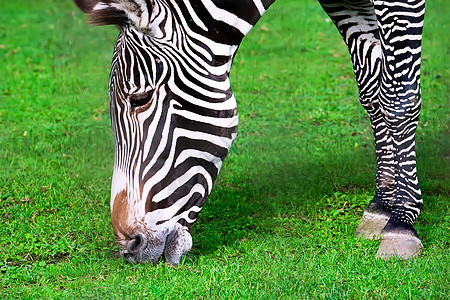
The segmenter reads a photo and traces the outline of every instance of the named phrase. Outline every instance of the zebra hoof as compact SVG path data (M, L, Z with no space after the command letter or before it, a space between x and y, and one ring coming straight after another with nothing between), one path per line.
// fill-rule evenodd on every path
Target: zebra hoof
M389 216L384 214L369 212L365 211L355 232L354 237L365 237L369 239L375 239L381 237L381 233L383 229L386 225L389 220Z
M382 234L382 240L380 246L376 255L376 257L381 259L388 260L394 257L402 258L406 260L414 257L420 254L423 250L423 246L419 238L411 235L398 234L392 233Z

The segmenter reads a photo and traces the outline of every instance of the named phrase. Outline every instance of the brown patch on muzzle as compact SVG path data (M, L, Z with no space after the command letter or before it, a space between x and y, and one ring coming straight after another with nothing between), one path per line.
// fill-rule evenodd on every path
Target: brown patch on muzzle
M123 247L122 242L129 240L132 233L130 227L128 223L129 213L128 199L126 190L123 190L117 194L114 200L113 206L111 214L111 221L113 229L114 234L118 243Z

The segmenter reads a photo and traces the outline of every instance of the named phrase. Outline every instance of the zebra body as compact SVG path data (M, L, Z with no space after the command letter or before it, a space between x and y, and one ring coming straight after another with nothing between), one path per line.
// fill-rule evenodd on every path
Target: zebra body
M262 0L186 0L75 0L76 4L91 17L93 24L113 24L119 27L120 33L114 50L109 89L112 126L115 140L115 160L111 194L111 213L113 229L121 251L126 259L132 262L156 262L163 254L168 262L176 265L183 254L191 248L192 240L189 231L210 192L221 166L236 135L238 122L236 102L230 85L229 74L233 58L241 41L273 2ZM415 167L414 135L420 109L420 48L425 0L390 2L364 0L358 1L337 1L321 0L320 3L337 27L349 49L360 94L360 101L370 116L375 139L377 160L376 195L366 210L356 233L368 236L381 235L383 239L378 255L387 257L396 253L408 258L420 252L422 246L413 227L422 205Z

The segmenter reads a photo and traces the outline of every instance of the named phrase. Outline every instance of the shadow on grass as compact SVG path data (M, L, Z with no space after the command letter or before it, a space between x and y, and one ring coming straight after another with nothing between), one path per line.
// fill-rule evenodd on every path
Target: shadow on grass
M359 151L355 154L349 153L343 154L335 160L323 160L319 162L299 157L283 163L265 168L258 168L257 173L254 177L245 176L240 179L221 178L217 183L212 194L206 202L198 221L193 227L192 233L194 241L194 253L206 254L217 250L224 246L231 246L241 239L246 239L258 235L271 235L277 231L274 218L294 214L313 222L323 210L321 204L326 196L332 196L335 191L353 192L362 189L371 189L372 187L362 180L356 181L348 179L350 175L360 172L361 163L367 166L373 159L367 156L365 151ZM232 171L225 167L224 177L233 176ZM343 171L347 173L342 175L342 165L339 161L347 162ZM356 170L351 173L347 170Z
M370 146L360 149L351 149L337 155L330 152L323 153L318 161L309 156L296 155L275 164L268 164L264 167L259 166L254 162L260 160L259 156L275 156L280 154L275 151L262 154L256 150L253 159L241 163L256 166L247 173L241 171L235 166L228 167L226 160L221 174L196 223L191 230L194 242L193 256L212 253L225 246L232 246L241 240L261 235L275 235L279 229L274 221L276 217L296 215L312 222L321 222L319 216L327 204L324 198L332 196L336 192L352 194L367 190L369 194L374 193L375 171L375 152ZM439 202L438 195L448 198L448 185L445 187L445 173L448 167L445 145L449 144L443 141L435 148L436 140L445 141L449 137L445 131L432 135L420 137L419 157L423 157L424 162L429 163L432 170L428 170L419 175L425 200ZM432 202L424 205L431 207L424 222L431 218L443 226L442 216L428 216L439 212L435 210L437 203ZM361 216L366 204L358 208ZM260 146L261 141L254 144L255 149ZM417 223L421 226L420 216Z

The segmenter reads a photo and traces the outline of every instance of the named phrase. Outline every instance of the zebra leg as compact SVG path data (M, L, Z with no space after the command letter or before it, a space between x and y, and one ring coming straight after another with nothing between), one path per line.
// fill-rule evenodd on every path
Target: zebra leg
M408 258L420 253L422 245L412 225L419 214L422 204L421 195L416 175L414 143L414 135L420 109L419 73L420 69L420 44L424 5L422 1L411 4L398 3L394 6L380 2L365 0L353 2L321 0L321 5L333 21L346 42L352 59L354 71L360 94L360 102L369 114L374 135L377 159L376 190L375 196L365 211L355 234L371 238L381 236L382 240L377 256L389 257L395 254Z
M376 193L374 198L366 209L355 234L373 238L379 236L391 216L391 204L394 193L394 182L395 174L393 169L387 167L394 156L392 146L392 138L390 130L383 118L380 106L378 102L379 88L378 82L381 72L381 46L377 21L372 3L367 0L353 3L329 1L322 0L321 4L336 26L348 47L351 57L354 71L359 90L359 101L369 114L374 135L377 158Z
M389 168L395 170L394 186L395 193L391 203L392 209L390 219L381 234L382 240L377 257L388 258L396 254L407 259L422 252L423 246L413 226L415 220L418 216L423 205L422 199L417 177L416 166L415 141L415 131L417 127L421 104L420 87L420 63L422 31L425 7L425 0L406 0L391 2L375 0L374 6L380 33L380 37L382 48L382 71L380 81L379 101L383 114L384 119L392 133L394 156L391 160Z

